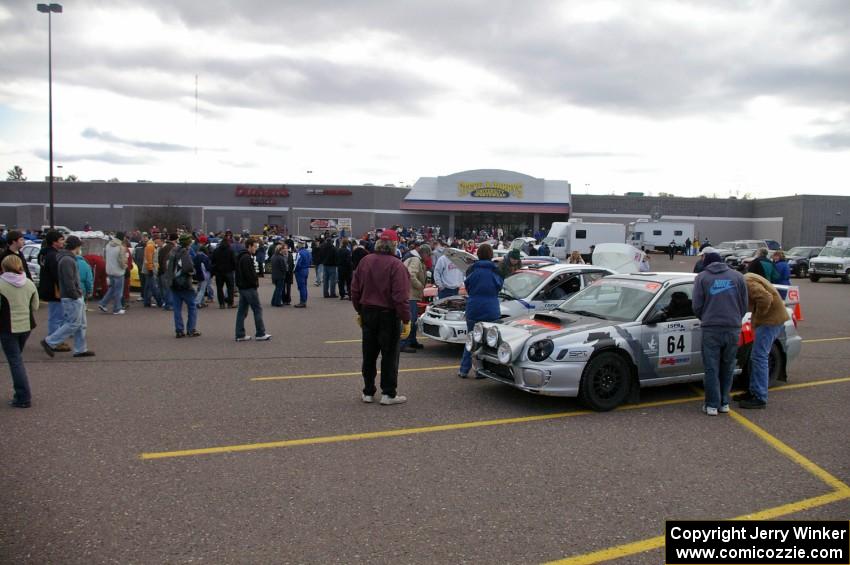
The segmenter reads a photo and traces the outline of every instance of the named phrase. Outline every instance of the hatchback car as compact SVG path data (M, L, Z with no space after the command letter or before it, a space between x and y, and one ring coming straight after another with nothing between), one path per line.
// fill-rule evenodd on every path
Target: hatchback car
M502 290L499 294L501 317L509 317L536 311L544 311L558 306L563 300L601 278L615 272L609 269L591 265L560 264L519 270L505 279ZM435 301L429 306L417 321L420 331L436 340L454 343L464 343L467 336L467 327L465 314L466 304L466 296L454 296Z
M691 304L695 275L688 273L639 273L601 278L551 311L523 315L493 323L477 323L467 341L477 374L532 393L556 396L577 397L591 409L603 411L615 408L644 387L703 380L701 321L694 315ZM786 364L800 354L801 343L793 310L789 309L789 318L770 352L770 381L787 380ZM747 378L753 333L748 314L743 318L736 372ZM787 293L793 301L799 297L799 291Z

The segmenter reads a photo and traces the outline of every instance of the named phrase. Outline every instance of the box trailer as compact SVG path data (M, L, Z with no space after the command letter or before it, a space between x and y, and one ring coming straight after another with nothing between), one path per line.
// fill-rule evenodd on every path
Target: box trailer
M687 239L694 240L694 224L685 222L651 221L643 219L632 222L628 225L627 242L635 247L644 249L646 251L667 251L671 241L675 242L677 246L682 247Z
M572 251L577 250L583 255L590 255L591 247L603 243L623 243L625 239L625 228L624 224L608 223L587 223L577 219L572 219L567 222L554 222L551 227L544 241L550 249L550 254L560 259L565 259Z

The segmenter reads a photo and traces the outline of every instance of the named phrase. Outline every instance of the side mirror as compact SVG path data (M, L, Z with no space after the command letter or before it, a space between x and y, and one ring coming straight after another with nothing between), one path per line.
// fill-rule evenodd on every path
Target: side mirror
M667 320L667 316L665 312L661 310L649 316L644 322L645 324L650 325L661 323Z

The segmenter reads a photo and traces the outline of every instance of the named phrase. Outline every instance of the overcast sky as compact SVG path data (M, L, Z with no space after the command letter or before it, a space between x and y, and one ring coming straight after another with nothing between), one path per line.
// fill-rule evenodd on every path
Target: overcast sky
M99 179L205 182L387 184L481 168L508 169L547 179L569 180L575 194L633 192L766 197L795 194L848 194L850 186L850 4L848 0L564 1L339 1L174 0L98 1L69 0L53 19L54 149L57 174ZM48 175L47 16L36 11L35 2L0 0L0 174L17 164L32 181Z

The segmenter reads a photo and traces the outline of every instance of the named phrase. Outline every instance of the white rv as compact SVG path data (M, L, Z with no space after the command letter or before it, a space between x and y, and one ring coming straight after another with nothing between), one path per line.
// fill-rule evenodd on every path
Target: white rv
M608 223L586 223L579 219L572 219L567 222L554 222L551 227L547 236L544 240L550 250L550 255L562 259L568 257L571 251L577 250L585 256L591 253L590 247L603 243L621 243L625 241L625 228L624 224Z
M637 248L642 248L646 251L666 251L671 241L675 241L678 246L683 246L687 239L694 240L694 227L693 223L658 221L651 221L644 219L640 219L628 225L628 238L627 242Z

